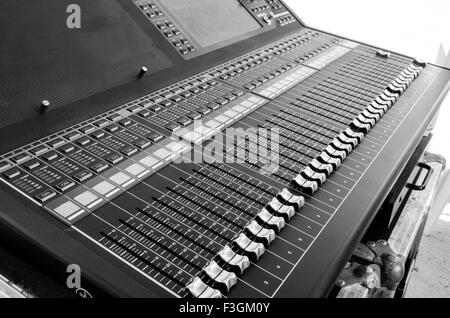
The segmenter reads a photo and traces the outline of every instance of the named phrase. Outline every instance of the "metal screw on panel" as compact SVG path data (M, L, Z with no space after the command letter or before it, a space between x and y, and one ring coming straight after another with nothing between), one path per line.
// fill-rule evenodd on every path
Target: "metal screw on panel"
M342 280L338 280L340 281L337 281L337 286L342 288L343 287L346 285L346 282Z
M50 107L50 102L47 100L43 100L41 103L41 111L45 111L49 109L48 108Z
M139 77L140 79L144 77L148 71L148 68L144 66L143 65L138 75L138 79Z

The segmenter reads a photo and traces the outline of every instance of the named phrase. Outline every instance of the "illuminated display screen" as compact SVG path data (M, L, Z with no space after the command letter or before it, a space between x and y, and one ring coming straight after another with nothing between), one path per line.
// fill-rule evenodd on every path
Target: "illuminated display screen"
M224 0L220 1L202 0L161 0L162 4L167 10L178 22L191 37L203 47L208 47L228 40L237 39L247 33L258 30L262 27L247 10L236 0Z

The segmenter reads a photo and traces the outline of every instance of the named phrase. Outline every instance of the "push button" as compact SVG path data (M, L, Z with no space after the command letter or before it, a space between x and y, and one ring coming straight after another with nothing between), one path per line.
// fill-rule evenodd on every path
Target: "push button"
M122 155L116 154L117 155L113 155L106 159L110 164L115 165L119 163L120 162L125 159Z
M32 158L31 157L31 156L25 153L21 153L21 154L15 156L11 158L12 161L17 164L20 164Z
M35 198L39 203L43 204L47 202L53 198L57 196L57 194L55 191L51 190L47 190L35 196Z
M37 147L30 150L30 151L33 155L38 156L42 155L44 153L50 149L44 146L39 146Z
M218 253L218 256L226 263L230 266L233 271L238 274L243 274L246 269L250 267L250 261L248 257L243 255L240 255L236 253L228 246L226 246L223 250Z
M104 163L100 163L93 165L91 168L94 172L99 173L100 173L105 170L109 167L108 164Z
M4 173L5 178L9 180L15 179L16 178L20 176L21 174L21 172L17 169L13 169L11 170L10 170Z
M66 180L62 182L55 186L55 188L61 192L65 192L74 187L75 185L76 184L72 181L70 180Z
M54 152L49 152L51 153L46 153L43 157L46 161L50 162L58 158L58 154Z
M57 139L52 140L48 143L51 147L56 148L66 143L65 142L64 140L60 138L55 138Z
M31 160L33 161L30 161L24 164L24 166L26 169L31 171L40 166L40 162L36 160Z
M74 179L81 183L87 180L93 176L93 174L91 172L87 171L83 171L74 176Z
M6 162L0 162L0 172L2 172L6 170L11 168L13 166L10 163Z

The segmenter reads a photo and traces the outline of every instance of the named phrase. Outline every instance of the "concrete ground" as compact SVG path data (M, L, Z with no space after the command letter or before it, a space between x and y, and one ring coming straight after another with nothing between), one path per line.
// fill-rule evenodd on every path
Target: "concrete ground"
M450 201L441 216L436 222L430 234L424 236L422 242L416 265L409 284L406 295L407 298L450 298L450 205Z
M406 296L410 298L450 298L450 172L448 171L444 174L442 182L434 204L430 211L429 222L425 230L425 236L423 237L416 265L407 292ZM434 136L429 151L443 156L447 162L447 169L450 167L450 145L449 141L450 133L450 127L447 122L450 115L450 94L443 105L434 130Z
M424 236L422 242L416 265L410 281L406 296L408 298L450 298L450 201L428 235Z

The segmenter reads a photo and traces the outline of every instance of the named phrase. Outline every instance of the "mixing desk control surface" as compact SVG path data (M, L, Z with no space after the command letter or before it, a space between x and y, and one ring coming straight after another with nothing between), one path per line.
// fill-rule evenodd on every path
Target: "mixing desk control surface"
M369 46L303 27L281 1L225 1L222 10L240 13L242 30L232 30L214 43L200 23L189 24L195 17L180 13L185 6L201 7L213 16L217 13L202 1L139 1L121 5L144 17L152 35L171 44L166 48L172 55L174 48L184 59L195 61L203 55L210 62L210 52L228 52L227 46L240 48L240 53L185 77L157 90L147 87L145 94L133 93L128 100L88 119L84 118L22 146L7 150L0 157L0 187L12 202L23 202L34 219L39 219L40 231L27 233L47 254L64 253L58 257L65 264L79 264L96 287L116 296L165 296L207 298L230 297L281 297L326 296L353 246L373 216L378 204L389 192L389 184L402 168L402 163L415 147L437 108L449 78L447 70L398 54L385 54ZM256 138L232 140L232 150L217 147L215 153L206 151L231 127L236 131L258 130ZM258 48L246 49L232 45L246 37L259 37L266 32L272 34L272 40L260 38ZM273 152L277 149L276 168L266 163L273 163L274 153L261 153L257 147L269 143ZM50 224L54 234L40 234L42 222ZM180 162L180 157L193 158L204 158L199 162ZM233 160L216 161L222 152ZM48 243L50 236L68 241ZM11 226L11 216L5 214L4 221Z

